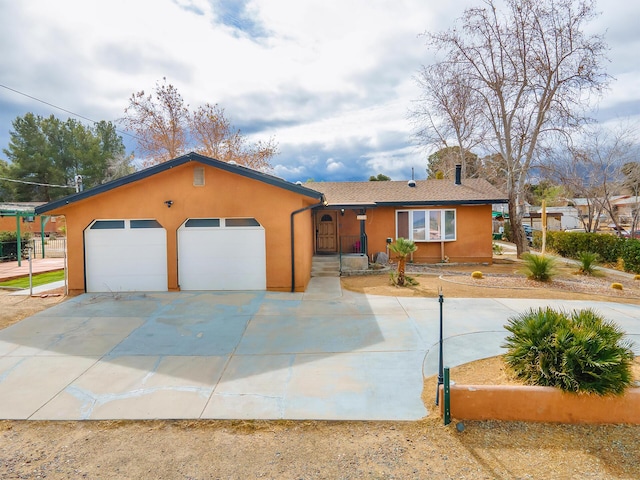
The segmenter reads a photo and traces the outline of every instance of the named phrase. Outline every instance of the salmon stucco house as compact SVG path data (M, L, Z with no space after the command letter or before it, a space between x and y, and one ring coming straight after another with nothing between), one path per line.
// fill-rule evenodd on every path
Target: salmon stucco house
M389 242L398 237L410 238L418 244L415 262L438 262L448 258L452 262L492 262L492 229L491 204L507 202L503 194L482 179L446 180L363 182L294 183L245 167L191 153L133 174L37 207L36 214L64 215L67 227L68 285L72 292L210 290L251 290L304 291L310 279L314 255L335 254L373 257L376 252L385 252Z

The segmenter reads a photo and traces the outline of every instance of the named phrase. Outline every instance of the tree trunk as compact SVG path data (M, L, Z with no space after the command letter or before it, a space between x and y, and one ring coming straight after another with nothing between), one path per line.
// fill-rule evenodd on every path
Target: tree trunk
M398 260L398 266L397 270L398 272L397 285L400 286L404 286L405 282L405 274L406 258L402 257L401 256Z
M529 251L528 243L525 236L521 216L517 210L517 195L513 191L509 196L509 217L512 239L516 246L517 252L517 257L520 258L523 253Z

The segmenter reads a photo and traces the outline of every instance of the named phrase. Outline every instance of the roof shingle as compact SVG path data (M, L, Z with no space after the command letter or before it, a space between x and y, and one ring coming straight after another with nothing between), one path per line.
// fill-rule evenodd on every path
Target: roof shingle
M507 196L484 179L465 179L459 186L450 180L441 180L417 180L414 187L409 186L406 181L374 181L352 182L310 182L303 185L324 194L329 205L429 205L478 204L507 203Z

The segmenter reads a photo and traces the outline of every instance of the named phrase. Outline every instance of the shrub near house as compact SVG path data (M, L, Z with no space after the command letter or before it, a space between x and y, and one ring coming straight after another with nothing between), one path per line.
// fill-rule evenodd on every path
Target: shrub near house
M18 248L17 235L15 232L0 232L0 261L3 262L17 260L17 252ZM30 239L30 234L25 234L21 239L21 246L22 258L26 257Z
M620 258L623 263L625 271L636 273L640 273L640 239L626 238L611 235L580 232L565 232L547 231L546 248L555 252L559 255L564 257L578 259L580 252L591 252L599 255L603 263L616 264ZM534 236L534 246L540 246L540 236Z

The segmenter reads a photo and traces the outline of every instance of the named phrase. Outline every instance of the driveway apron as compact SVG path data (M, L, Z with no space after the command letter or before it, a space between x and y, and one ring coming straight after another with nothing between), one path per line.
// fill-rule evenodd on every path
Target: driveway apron
M94 419L294 419L359 420L417 420L429 413L421 399L423 376L436 373L440 307L437 298L380 297L341 291L338 278L321 284L313 281L306 293L248 292L198 292L83 294L0 331L0 418L8 419L67 420ZM444 299L445 364L452 366L501 353L505 332L502 326L512 315L550 303L538 300L498 299ZM638 306L590 302L562 302L563 308L594 307L621 325L638 344L640 310Z

